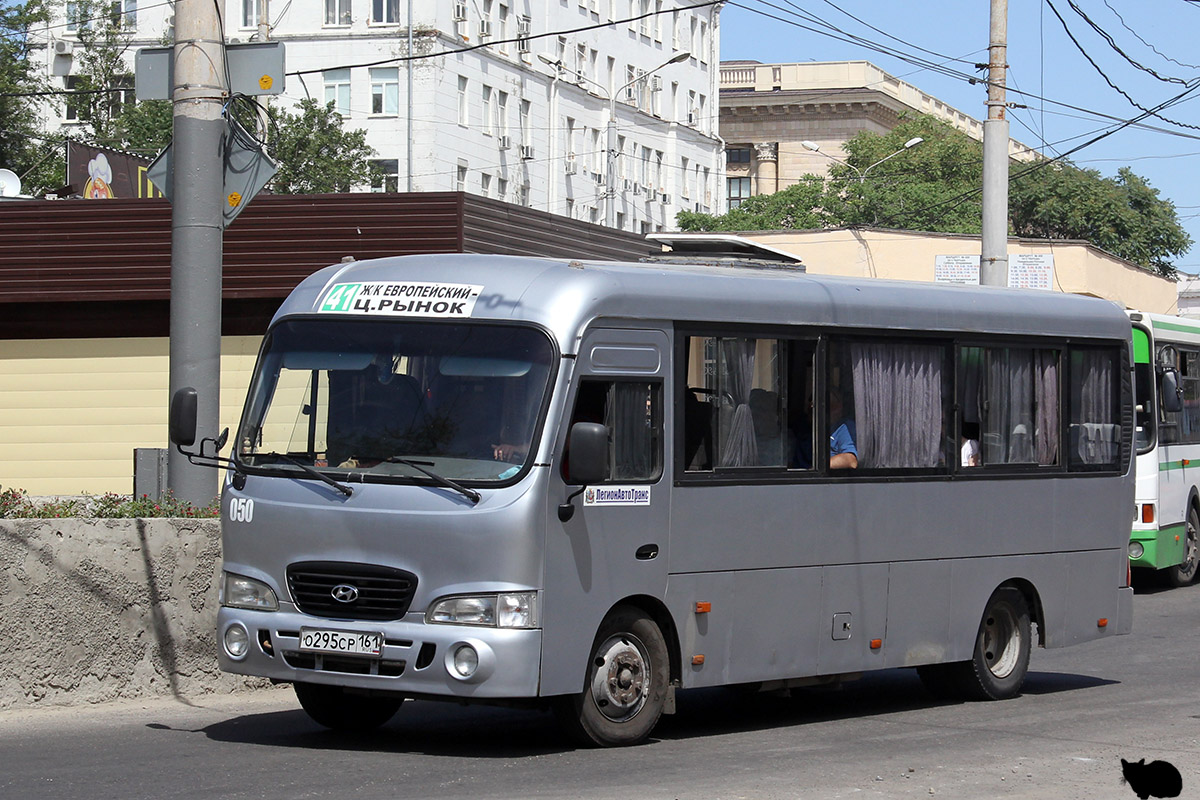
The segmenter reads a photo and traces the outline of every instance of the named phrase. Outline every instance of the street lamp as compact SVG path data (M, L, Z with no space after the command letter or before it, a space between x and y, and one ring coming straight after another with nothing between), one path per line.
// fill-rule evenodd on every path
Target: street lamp
M582 75L576 75L579 79L595 86L608 96L609 114L607 125L607 154L605 192L605 223L607 227L614 227L615 217L617 141L616 103L618 97L623 90L639 81L644 80L654 73L670 65L689 59L692 55L687 50L676 54L665 62L618 87L610 93L603 85ZM539 60L559 70L565 69L561 59L555 59L545 54L538 53Z
M864 181L867 172L876 166L923 142L923 137L913 137L903 144L902 148L879 160L861 170L853 165L841 159L820 151L820 144L807 140L800 143L806 149L842 164L855 171L859 177L860 183Z

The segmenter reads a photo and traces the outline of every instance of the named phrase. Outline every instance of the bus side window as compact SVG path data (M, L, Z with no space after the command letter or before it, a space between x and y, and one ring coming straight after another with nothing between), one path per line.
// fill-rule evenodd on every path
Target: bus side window
M1068 453L1068 466L1073 469L1082 466L1096 467L1101 466L1116 467L1120 452L1121 434L1118 386L1118 358L1114 351L1095 348L1075 348L1069 354L1070 376L1069 424L1070 445Z
M847 451L848 441L852 441L858 468L889 469L945 468L946 442L945 406L949 383L945 368L946 349L943 345L865 340L833 341L828 366L826 408L831 457Z
M661 382L583 380L580 385L570 423L593 422L605 424L609 435L609 474L612 481L654 480L662 473L662 415ZM567 473L569 451L564 451L562 469L564 477Z

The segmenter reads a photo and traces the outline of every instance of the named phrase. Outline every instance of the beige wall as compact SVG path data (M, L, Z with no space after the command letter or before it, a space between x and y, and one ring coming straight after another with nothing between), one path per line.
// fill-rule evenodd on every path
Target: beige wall
M0 487L24 489L32 495L66 495L132 492L134 448L166 447L169 385L168 339L152 338L30 340L0 342ZM236 429L261 337L222 337L222 395L220 425Z
M741 236L800 256L808 273L921 281L933 281L936 255L978 255L981 251L979 237L867 229L843 230L747 232ZM1111 299L1124 307L1157 313L1174 314L1177 309L1176 283L1081 242L1009 239L1009 253L1052 253L1054 257L1054 285L1056 290Z

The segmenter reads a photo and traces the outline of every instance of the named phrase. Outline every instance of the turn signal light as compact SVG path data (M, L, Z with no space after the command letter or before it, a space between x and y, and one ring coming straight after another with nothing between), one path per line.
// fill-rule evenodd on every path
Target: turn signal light
M1106 628L1108 623L1108 618L1100 618L1097 623L1099 628Z
M705 660L705 655L694 655L691 660L692 665L699 666L704 664Z
M697 602L695 605L695 613L700 614L711 613L711 602L703 601L705 602Z
M882 644L882 639L871 639L870 642L870 649L877 650L881 648Z
M1155 519L1155 509L1153 504L1142 504L1141 522L1148 524L1154 523Z

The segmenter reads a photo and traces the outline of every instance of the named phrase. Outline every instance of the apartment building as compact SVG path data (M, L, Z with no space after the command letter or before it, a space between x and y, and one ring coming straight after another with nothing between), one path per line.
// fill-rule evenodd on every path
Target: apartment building
M574 218L643 233L671 227L679 209L722 212L722 149L717 133L720 4L678 0L437 0L220 0L227 43L258 41L264 36L285 43L287 79L284 94L270 99L287 109L306 97L333 103L348 127L365 129L383 177L362 191L464 191ZM172 36L175 4L148 0L114 0L111 13L120 16L129 39L127 87L132 87L133 52ZM59 17L45 32L47 71L68 90L79 67L79 28L95 23L81 17L87 3L62 2ZM53 122L68 130L79 124L68 102ZM616 159L610 176L608 151L611 125L615 130Z

